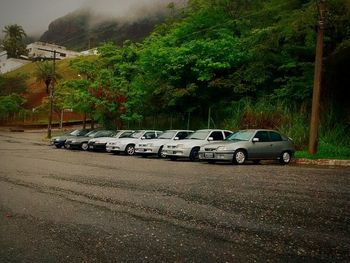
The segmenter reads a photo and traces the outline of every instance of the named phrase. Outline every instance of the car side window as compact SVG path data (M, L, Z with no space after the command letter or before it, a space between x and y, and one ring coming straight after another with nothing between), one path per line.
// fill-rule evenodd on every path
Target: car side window
M272 131L271 130L270 135L271 141L282 141L282 137L279 133Z
M148 132L146 133L145 133L144 137L147 139L152 139L156 137L154 132Z
M258 138L259 140L259 142L266 142L270 141L269 136L267 131L258 131L254 137L254 138Z
M214 141L221 140L225 139L223 137L223 133L220 131L215 131L211 133L210 137L212 137Z
M183 139L188 136L188 132L178 132L176 136L177 137L181 140L182 139Z
M224 131L225 137L225 138L229 137L232 133L227 131Z

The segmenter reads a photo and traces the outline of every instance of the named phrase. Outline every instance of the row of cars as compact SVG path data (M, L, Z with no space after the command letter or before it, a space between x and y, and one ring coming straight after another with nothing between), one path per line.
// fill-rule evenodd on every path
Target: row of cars
M121 130L117 131L109 130L93 130L81 129L61 136L52 138L51 143L58 148L75 149L80 149L86 151L104 151L115 154L138 155L145 157L153 155L162 158L168 158L172 160L187 158L192 161L203 160L210 163L221 162L231 162L235 164L243 164L248 160L258 163L262 160L277 160L282 164L289 164L295 151L293 141L289 138L274 130L260 129L256 129L242 130L234 132L228 130L214 129L204 129L195 131L189 130L169 130L165 131L153 130Z

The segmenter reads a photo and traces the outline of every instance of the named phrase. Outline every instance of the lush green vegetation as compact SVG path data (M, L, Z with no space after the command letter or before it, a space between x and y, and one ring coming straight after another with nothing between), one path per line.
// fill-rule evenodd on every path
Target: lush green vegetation
M99 48L100 57L77 58L69 64L72 70L80 75L69 81L60 80L56 88L56 107L72 108L107 126L127 127L138 127L142 121L144 127L169 128L203 128L207 125L231 129L252 128L256 127L277 129L294 139L299 150L307 147L309 119L312 95L316 32L318 17L317 1L309 0L261 0L253 1L231 0L189 0L186 8L178 9L174 5L170 5L172 16L154 30L152 34L141 43L125 42L121 47L108 43ZM350 53L350 3L345 0L328 0L324 55L323 95L320 134L320 151L329 156L338 155L347 157L350 145L349 135L350 115L348 84L350 79L345 69L349 69Z

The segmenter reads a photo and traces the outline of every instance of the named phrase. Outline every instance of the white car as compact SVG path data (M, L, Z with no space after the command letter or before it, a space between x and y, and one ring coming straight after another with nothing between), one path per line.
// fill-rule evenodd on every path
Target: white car
M106 151L118 154L122 152L128 155L134 155L135 153L135 145L141 141L142 140L156 139L159 135L163 133L162 131L154 130L141 130L133 133L130 137L124 138L115 139L108 142L107 141L106 147Z
M88 143L89 150L96 151L106 151L106 144L110 141L120 138L130 137L135 131L131 130L120 130L112 137L106 137L94 138L89 140Z
M175 141L167 144L163 146L163 154L172 160L175 160L179 158L188 158L192 161L195 161L199 159L198 153L201 146L215 141L221 141L228 137L228 136L232 134L232 131L215 129L204 129L202 130L198 130L190 135L186 139L179 141Z
M142 141L137 144L135 150L136 153L139 154L144 157L151 155L156 155L160 158L164 158L166 156L162 153L163 147L164 145L173 141L181 140L186 138L188 136L194 132L190 130L167 130L156 139L155 139L151 141Z

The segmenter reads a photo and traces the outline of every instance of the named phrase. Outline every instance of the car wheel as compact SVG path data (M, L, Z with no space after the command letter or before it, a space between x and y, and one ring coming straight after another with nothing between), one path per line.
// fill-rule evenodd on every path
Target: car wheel
M59 145L55 145L56 148L61 148L63 146Z
M286 151L282 152L282 153L279 160L281 164L286 165L284 164L289 164L291 160L291 156L290 152Z
M195 161L199 160L199 149L197 148L193 148L190 153L190 157L189 155L190 161Z
M86 142L82 143L81 148L82 150L87 151L88 149L88 143L84 143Z
M163 146L161 146L158 152L158 157L161 158L166 158L166 154L165 154L162 152L163 148Z
M129 146L128 144L125 150L125 153L130 156L134 155L135 153L135 147L133 145L129 144Z
M243 150L236 150L234 154L233 161L234 164L244 164L244 163L246 160L246 152Z

